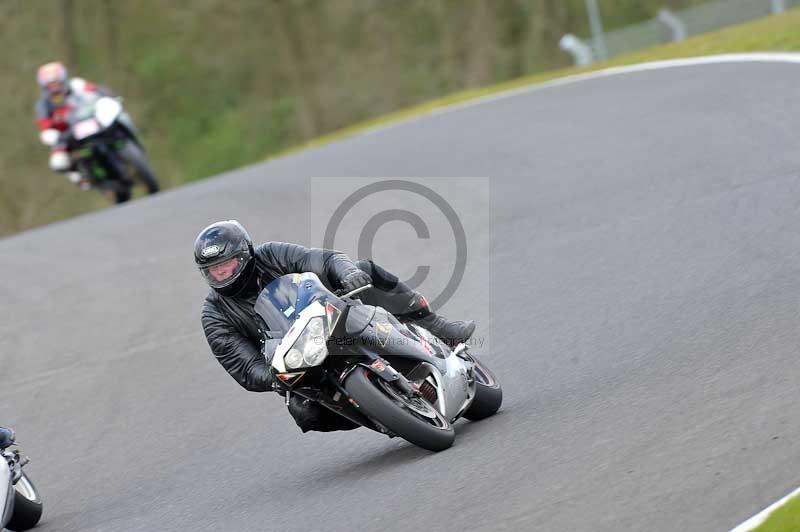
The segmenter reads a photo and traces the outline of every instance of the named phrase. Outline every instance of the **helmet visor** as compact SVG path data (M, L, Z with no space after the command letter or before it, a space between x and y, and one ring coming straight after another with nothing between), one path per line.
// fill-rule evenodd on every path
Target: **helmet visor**
M213 288L223 288L235 282L251 258L248 251L246 250L236 254L232 257L200 268L200 271L208 284Z
M63 82L59 80L55 80L57 81L48 82L45 86L46 91L51 95L56 94L61 94L65 92L65 87Z
M53 103L57 105L61 104L65 100L66 92L64 84L59 81L55 81L47 84L46 88L48 99Z

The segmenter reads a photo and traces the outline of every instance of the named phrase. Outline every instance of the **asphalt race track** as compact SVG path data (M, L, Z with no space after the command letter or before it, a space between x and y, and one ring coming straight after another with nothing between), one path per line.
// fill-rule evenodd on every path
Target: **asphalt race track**
M27 470L44 495L45 514L39 531L571 530L727 530L797 486L800 346L800 150L798 144L800 65L775 62L690 66L612 76L536 91L425 118L247 168L159 196L1 240L0 335L0 423L16 427L21 447L33 460ZM505 404L498 416L478 423L458 422L455 447L436 455L367 431L301 435L276 394L251 394L240 389L211 356L198 323L205 287L190 258L195 233L213 220L236 217L259 239L308 241L309 178L313 176L489 176L492 180L491 324L492 350L484 355L504 385ZM469 317L468 298L460 297L445 308L448 316ZM411 259L399 249L381 261L402 269ZM467 186L452 189L453 199L477 193ZM408 231L397 223L384 230Z

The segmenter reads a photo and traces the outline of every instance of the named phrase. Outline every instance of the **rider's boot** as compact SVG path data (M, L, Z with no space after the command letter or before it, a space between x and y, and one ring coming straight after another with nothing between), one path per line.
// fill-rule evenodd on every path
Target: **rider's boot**
M406 314L407 318L425 328L438 338L451 347L457 344L467 342L474 333L476 326L474 320L464 321L451 321L429 310L425 296L417 295L412 301Z
M381 306L402 320L412 321L429 330L432 334L451 346L467 341L475 331L475 321L451 321L432 312L425 298L392 274L369 260L360 260L356 264L359 268L369 274L372 278L373 289L362 294L362 300L367 304Z

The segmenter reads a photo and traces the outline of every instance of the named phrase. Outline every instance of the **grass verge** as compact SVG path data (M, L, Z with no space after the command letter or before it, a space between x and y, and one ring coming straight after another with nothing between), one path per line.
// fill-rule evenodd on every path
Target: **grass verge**
M800 530L800 497L795 497L769 515L766 521L753 530L755 532L787 532Z
M420 116L441 108L509 90L553 80L559 78L619 66L663 60L729 53L776 51L800 51L800 7L779 15L769 16L752 22L734 26L715 32L696 36L685 41L658 46L619 56L607 61L595 63L589 66L580 68L575 67L550 71L520 78L491 86L459 92L402 110L357 123L306 142L269 155L265 159L271 159L329 143L343 138L361 133L371 128Z

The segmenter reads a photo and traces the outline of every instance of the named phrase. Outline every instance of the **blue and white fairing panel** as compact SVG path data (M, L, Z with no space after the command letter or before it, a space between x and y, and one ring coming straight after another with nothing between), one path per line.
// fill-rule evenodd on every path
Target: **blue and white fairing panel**
M281 340L272 359L272 365L280 374L287 371L284 361L284 356L303 332L309 321L316 317L322 317L325 329L326 341L335 326L335 320L344 308L344 303L324 286L315 273L308 272L281 276L270 283L260 293L254 308L264 321L270 337Z
M263 288L255 304L255 311L263 319L272 338L280 338L286 335L303 310L315 301L319 301L324 305L329 302L341 310L343 306L340 299L327 289L313 272L286 274L276 279Z

